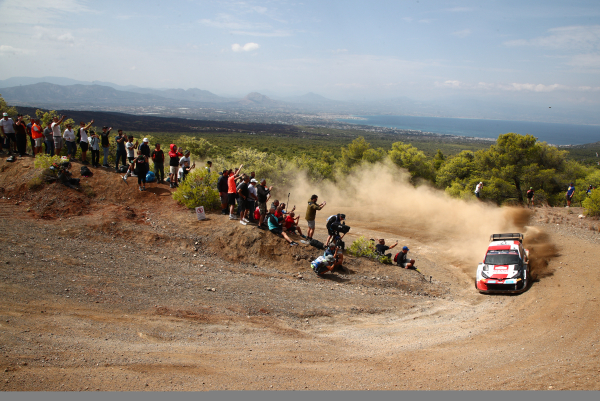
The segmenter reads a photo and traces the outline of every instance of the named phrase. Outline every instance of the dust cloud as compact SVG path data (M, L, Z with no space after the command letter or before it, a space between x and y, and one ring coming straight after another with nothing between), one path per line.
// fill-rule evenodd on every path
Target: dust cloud
M401 245L414 246L416 242L429 246L446 255L447 260L472 276L476 266L484 256L491 234L505 232L524 232L531 214L527 209L501 207L477 200L462 200L449 197L445 192L426 185L414 186L409 183L409 174L390 163L366 165L349 175L340 179L334 184L330 182L311 184L302 174L289 188L291 205L295 204L303 222L305 207L312 194L318 194L320 202L327 201L325 208L317 214L317 233L323 232L326 218L332 214L345 213L347 225L389 234L385 239L390 241L398 239Z

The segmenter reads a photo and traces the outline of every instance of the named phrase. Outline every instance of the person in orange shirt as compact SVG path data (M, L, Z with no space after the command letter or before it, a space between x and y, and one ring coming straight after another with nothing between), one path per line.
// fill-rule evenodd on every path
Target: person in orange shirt
M37 154L42 153L42 144L44 137L42 129L39 120L35 119L31 119L32 126L31 127L31 136L34 141L33 157Z

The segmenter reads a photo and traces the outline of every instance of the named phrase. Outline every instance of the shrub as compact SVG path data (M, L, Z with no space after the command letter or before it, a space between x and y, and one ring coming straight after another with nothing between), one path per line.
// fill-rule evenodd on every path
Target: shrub
M215 172L209 173L205 168L198 168L189 173L186 179L180 183L178 188L173 194L173 198L190 209L203 205L206 209L210 210L218 208L220 204L220 198L216 186L219 175Z
M373 241L366 239L363 235L356 240L352 243L348 250L349 254L358 257L365 257L376 260L382 263L387 264L392 264L391 258L381 255L376 252L375 244Z
M583 200L582 205L585 209L586 215L591 216L600 216L600 189L593 189L590 196Z
M34 167L37 168L44 169L48 168L54 163L61 163L62 161L60 157L56 155L50 156L44 154L42 155L36 156L34 160Z

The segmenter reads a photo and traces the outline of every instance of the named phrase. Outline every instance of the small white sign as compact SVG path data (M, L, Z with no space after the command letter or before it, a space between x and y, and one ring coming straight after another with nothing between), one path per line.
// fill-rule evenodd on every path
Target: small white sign
M196 212L196 213L198 220L205 220L206 218L206 217L203 205L195 208Z

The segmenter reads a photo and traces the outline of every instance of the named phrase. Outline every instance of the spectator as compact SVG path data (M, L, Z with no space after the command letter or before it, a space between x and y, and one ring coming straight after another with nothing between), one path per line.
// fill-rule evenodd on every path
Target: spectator
M91 135L89 138L89 144L91 152L92 158L92 166L98 168L100 167L99 161L100 155L100 146L99 144L100 140L97 134L93 131L91 131Z
M572 183L570 183L566 194L567 206L565 207L569 207L571 206L571 202L575 189L574 184Z
M398 241L396 241L396 243L391 246L389 246L385 245L385 240L383 239L379 239L379 243L375 246L376 252L383 256L385 256L391 259L392 255L391 253L386 254L385 252L390 249L392 249L398 245Z
M334 224L342 224L342 221L346 220L345 219L345 214L336 214L338 215L333 215L328 218L327 220L326 227L328 231L328 237L325 245L328 246L330 242L334 236L339 235L338 231L335 228Z
M311 262L311 268L318 276L322 277L326 272L331 272L334 268L335 258L331 254L327 256L320 256Z
M257 183L257 179L250 179L249 187L248 187L250 194L247 204L247 215L246 213L247 219L251 222L256 222L254 218L254 213L255 207L257 200L257 189L256 187Z
M529 204L532 208L534 205L534 192L533 187L530 187L526 194L528 201L528 206Z
M126 149L125 144L127 141L127 137L123 133L122 129L118 129L118 134L115 139L117 147L116 152L116 160L115 169L118 173L119 169L119 161L122 161L122 165L125 166L127 165L126 160Z
M164 152L160 147L160 143L156 143L155 148L151 155L154 165L154 171L157 181L164 184Z
M17 119L15 123L15 129L16 145L18 154L22 157L28 154L26 152L27 142L26 125L21 114L18 114Z
M270 192L273 188L272 186L267 188L265 179L262 179L259 186L257 188L257 198L260 215L258 226L259 230L264 228L262 224L267 214L267 203L270 197Z
M110 148L110 138L109 136L112 129L112 127L103 126L102 131L100 135L101 143L101 145L103 149L103 167L108 168L110 167L108 163L109 152Z
M407 256L409 249L407 246L403 246L402 251L397 254L396 263L397 261L398 266L400 266L406 269L410 269L414 267L415 260L413 259L409 259Z
M8 115L8 113L4 112L3 117L0 121L0 129L5 139L5 143L8 149L8 154L10 155L14 152L16 152L16 143L15 128L15 124L13 120Z
M51 127L52 123L53 122L49 122L43 132L45 142L46 150L45 154L50 156L54 155L54 147L53 132Z
M590 196L593 189L594 189L592 185L593 184L590 184L586 191L586 195L589 196Z
M237 192L239 196L240 216L240 223L246 226L249 221L246 217L248 210L248 203L250 195L249 187L249 183L250 179L248 176L244 176L243 180L238 187Z
M228 205L230 209L229 218L231 221L237 219L234 213L237 195L236 180L240 177L241 173L240 173L243 166L243 163L239 168L229 172L229 176L227 181L228 185Z
M318 199L318 195L312 195L308 203L307 210L305 218L308 224L307 240L312 240L314 234L315 228L315 224L316 212L322 209L326 204L325 200L321 205L317 204Z
M280 220L274 215L275 209L271 207L269 214L267 218L267 222L270 232L276 235L284 238L291 246L298 245L296 242L292 241L286 233L282 229Z
M42 143L44 138L44 134L38 119L31 119L31 136L34 142L33 144L32 151L34 158L36 154L42 154Z
M140 191L145 191L146 175L149 170L149 165L147 157L141 153L141 150L138 150L138 155L128 167L128 173L134 172L138 179L138 185ZM126 182L127 178L127 174L123 178Z
M70 161L74 161L76 152L75 134L72 128L72 124L67 124L63 136L67 149L67 156Z
M228 194L228 190L227 181L229 176L230 170L225 169L220 176L217 182L217 190L218 190L221 202L221 210L222 210L221 214L226 215L228 214L227 207L228 209L228 200L227 198Z
M292 211L284 218L284 222L283 225L285 229L285 231L290 232L295 232L297 231L299 235L303 238L306 238L306 236L302 234L302 232L299 226L298 225L300 217L295 217L295 213Z
M480 198L480 192L483 186L483 182L479 182L476 187L475 191L474 191L477 198Z
M125 144L125 148L126 146L128 160L130 164L134 162L135 156L135 150L138 146L138 141L136 141L134 145L133 141L134 137L131 135L128 136L128 140Z
M328 256L333 256L334 260L334 265L332 270L336 268L337 267L342 267L343 263L343 253L341 249L334 244L332 243L325 249L324 254L323 256L327 257Z
M81 160L82 164L88 164L87 157L87 153L89 146L88 131L94 122L93 118L90 123L86 125L82 120L80 123L79 134L80 140L79 142L82 153Z
M180 158L183 154L181 152L181 148L179 148L174 144L170 144L170 150L168 154L170 157L170 169L169 174L170 188L176 188L178 184L177 183L177 177L179 168L179 164Z
M212 165L212 161L207 161L205 169L208 171L209 174L211 171Z
M180 167L178 171L178 176L179 182L183 182L186 178L190 171L195 167L195 163L191 166L189 165L189 161L186 160Z
M148 138L144 138L142 144L140 144L138 149L141 150L142 154L148 159L150 158L150 153L149 140Z
M63 139L60 130L60 124L65 120L66 116L62 115L59 120L58 116L53 117L53 121L51 127L53 134L54 146L55 150L55 154L58 155L61 153L63 145Z
M35 156L35 142L32 137L32 134L31 129L34 123L33 118L30 118L30 120L28 124L26 124L26 134L30 141L32 156L36 157Z

